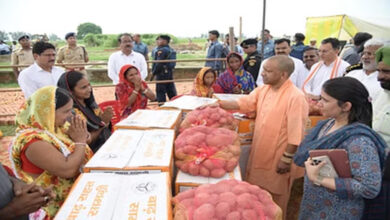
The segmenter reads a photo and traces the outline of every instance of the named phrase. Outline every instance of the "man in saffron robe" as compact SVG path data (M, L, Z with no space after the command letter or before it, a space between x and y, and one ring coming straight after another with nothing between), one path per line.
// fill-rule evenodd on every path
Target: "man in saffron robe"
M257 88L247 96L243 97L236 101L220 101L216 104L225 109L238 110L244 113L256 111L256 117L254 133L254 137L248 163L245 180L249 183L257 185L271 193L275 202L282 208L285 219L290 192L293 181L297 178L303 176L303 170L294 165L291 159L294 154L304 135L305 124L308 118L308 105L305 99L303 92L295 86L289 78L294 69L294 62L287 56L277 55L270 58L264 65L264 69L261 75L264 81L265 85Z

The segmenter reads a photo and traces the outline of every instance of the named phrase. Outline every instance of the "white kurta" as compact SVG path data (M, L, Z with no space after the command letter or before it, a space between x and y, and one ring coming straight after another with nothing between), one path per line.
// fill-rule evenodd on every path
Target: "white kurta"
M24 95L25 99L27 99L37 90L42 87L51 85L56 86L58 81L60 77L64 72L65 71L61 68L53 66L51 72L44 71L36 62L30 66L22 71L21 71L19 76L18 79L18 83Z
M326 81L330 79L333 68L336 64L337 58L334 62L329 65L322 64L317 71L311 78L304 86L304 89L305 93L313 95L318 96L321 94L322 86ZM336 71L335 77L341 77L345 73L346 69L350 64L342 60ZM309 76L315 69L319 63L317 63L312 66L310 72Z
M122 51L118 51L110 55L108 62L108 77L112 80L114 85L118 84L119 82L119 73L122 66L129 64L134 66L138 68L141 74L142 81L143 80L145 80L148 74L147 69L147 64L145 59L143 55L137 52L133 51L128 55L124 54Z
M306 74L305 73L304 69L305 69L304 65L302 61L296 58L289 56L293 61L294 63L294 70L292 74L290 75L290 79L293 83L293 84L299 88L301 87L297 86L302 83L303 85L303 82L301 82L302 75ZM256 85L259 86L264 84L261 74L263 71L263 64L269 59L266 59L261 65L259 71L258 77L256 81Z
M297 87L300 89L302 89L302 87L306 79L309 75L310 71L310 69L307 69L306 65L304 63L304 67L302 72L297 77Z
M380 134L382 138L386 141L389 150L390 146L390 91L388 90L382 89L379 94L376 100L373 104L373 130L374 130Z
M349 72L346 76L355 78L361 82L366 88L367 89L372 100L374 102L382 89L379 82L377 78L378 74L378 71L376 71L368 75L367 75L365 70L361 69L360 70L356 70Z

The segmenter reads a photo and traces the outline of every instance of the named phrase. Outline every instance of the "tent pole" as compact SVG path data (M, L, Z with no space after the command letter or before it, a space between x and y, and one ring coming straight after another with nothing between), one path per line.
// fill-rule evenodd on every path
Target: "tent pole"
M345 15L342 16L341 26L340 26L338 35L337 39L339 39L341 34L342 28L344 27Z

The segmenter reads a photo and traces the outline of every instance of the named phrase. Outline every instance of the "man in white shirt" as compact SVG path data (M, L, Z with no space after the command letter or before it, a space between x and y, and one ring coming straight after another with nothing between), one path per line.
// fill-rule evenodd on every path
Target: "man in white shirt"
M20 72L18 79L18 83L26 99L27 99L37 90L42 87L50 85L56 86L57 82L60 77L64 72L64 70L60 68L54 66L55 63L56 53L55 47L51 44L43 41L38 41L40 42L35 43L32 50L35 61L32 65Z
M298 85L302 84L304 82L300 82L303 80L298 80L302 78L301 75L304 74L304 66L302 61L296 58L289 56L291 49L290 44L290 40L285 38L281 39L275 40L274 45L274 50L276 55L283 55L287 56L293 60L294 64L294 72L290 75L290 79L293 83L295 85L299 88ZM263 66L265 62L267 62L268 58L262 62L259 72L258 77L256 81L257 86L260 86L264 84L263 81L261 74L263 71Z
M118 40L121 50L113 53L109 58L108 63L108 77L112 80L114 85L119 84L119 74L121 67L127 64L130 64L138 68L141 74L142 80L145 80L148 74L147 68L147 64L144 56L141 54L132 50L133 48L133 40L132 35L127 33L119 34Z
M322 87L323 83L329 79L342 76L349 64L338 57L339 47L340 44L338 39L334 38L325 38L321 43L319 50L320 61L312 66L309 75L303 84L302 88L306 95L310 98L314 100L319 100Z
M354 70L345 75L347 76L355 78L359 80L367 89L373 102L375 101L380 91L382 90L380 84L377 79L378 71L376 71L377 65L375 58L375 52L383 46L383 42L375 39L369 39L364 45L364 49L362 55L361 61L363 65L363 69Z
M373 129L381 135L381 136L386 142L388 146L388 149L390 149L390 46L385 46L381 48L376 52L376 60L378 63L377 67L378 73L378 80L382 88L383 88L379 94L376 100L373 104Z
M304 67L303 74L299 75L300 78L297 80L302 83L298 85L298 88L302 88L304 82L308 76L310 72L311 67L320 60L319 59L318 49L313 47L308 47L304 49L303 58Z

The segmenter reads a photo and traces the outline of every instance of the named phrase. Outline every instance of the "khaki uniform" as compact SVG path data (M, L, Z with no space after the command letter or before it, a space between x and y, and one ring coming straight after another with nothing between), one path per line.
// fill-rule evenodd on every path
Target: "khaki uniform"
M23 48L19 48L14 50L11 56L11 64L14 65L30 65L34 63L34 59L31 47L29 50L24 50ZM24 67L18 67L18 70L19 72L28 67L28 66Z
M70 48L67 45L61 48L60 47L57 57L57 62L65 64L80 63L86 63L86 60L88 56L87 52L83 46L77 46L74 48ZM85 66L75 65L65 65L66 71L74 70L82 73L86 75L87 75L87 73L85 69Z

